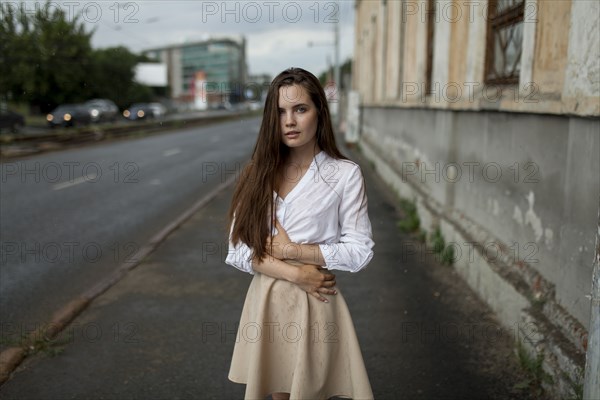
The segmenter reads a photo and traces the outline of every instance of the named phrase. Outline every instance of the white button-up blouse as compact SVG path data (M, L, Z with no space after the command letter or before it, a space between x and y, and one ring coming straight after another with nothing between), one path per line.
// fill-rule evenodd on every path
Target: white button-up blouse
M326 263L325 268L352 272L356 272L367 266L373 256L372 230L367 210L367 201L362 173L358 164L348 160L335 160L321 150L314 158L308 170L288 195L283 199L274 193L276 204L276 216L292 242L300 244L318 244ZM241 242L234 246L230 236L228 253L225 263L254 275L252 263L253 251L245 243ZM296 181L297 177L288 176Z

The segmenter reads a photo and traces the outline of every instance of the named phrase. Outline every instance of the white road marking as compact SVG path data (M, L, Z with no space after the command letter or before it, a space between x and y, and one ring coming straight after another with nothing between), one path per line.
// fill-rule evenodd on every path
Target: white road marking
M181 150L180 148L172 148L174 149L169 149L164 151L163 154L164 157L167 157L178 154L182 151Z
M82 176L71 181L63 182L53 185L53 190L59 190L76 185L80 184L84 182L93 180L98 176L94 173L95 174L91 174L83 176Z

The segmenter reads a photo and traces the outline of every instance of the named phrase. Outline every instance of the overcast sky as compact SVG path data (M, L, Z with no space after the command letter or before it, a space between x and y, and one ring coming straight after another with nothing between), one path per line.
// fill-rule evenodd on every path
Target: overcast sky
M50 1L51 6L60 7L71 15L80 14L79 18L91 29L96 29L92 41L95 48L123 45L136 52L150 48L201 40L213 35L245 34L247 41L247 63L251 74L268 73L273 76L284 69L293 66L302 67L318 75L326 69L328 56L333 63L334 20L339 19L340 27L340 58L342 62L352 56L354 36L354 0L245 1L151 0L125 2L99 0L87 1ZM28 2L27 7L44 6L45 0L38 2ZM308 47L310 41L321 45Z

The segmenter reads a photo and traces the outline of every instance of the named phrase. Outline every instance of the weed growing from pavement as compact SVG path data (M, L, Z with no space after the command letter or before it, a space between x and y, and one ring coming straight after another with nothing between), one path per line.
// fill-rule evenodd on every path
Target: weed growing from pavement
M415 234L418 241L425 244L427 240L427 233L420 225L420 220L415 202L400 198L399 206L405 216L397 222L397 226L402 232ZM438 255L439 259L442 264L451 265L454 263L455 257L454 246L446 246L445 241L438 226L438 228L430 235L430 241L433 253Z
M27 347L28 356L41 352L42 352L52 357L56 356L64 352L65 345L71 341L68 338L58 339L36 338L35 340L30 342Z
M411 233L415 232L419 229L420 225L420 221L415 203L405 199L400 199L400 208L404 214L404 218L398 221L397 225L403 232L407 233Z
M439 255L441 264L452 265L455 259L454 248L452 245L446 246L445 241L439 227L431 234L431 241L434 253Z
M530 303L531 301L531 305L532 309L540 311L542 310L546 302L546 298L542 296L536 296L535 294L531 293L530 292L529 299Z
M435 230L431 235L430 239L433 250L435 254L441 254L444 250L445 246L445 242L440 230L438 226Z
M583 400L583 394L584 390L583 377L584 373L582 369L578 367L576 374L575 381L569 376L563 372L562 377L567 381L572 392L571 397L567 400Z
M427 231L421 228L418 230L417 237L418 241L423 244L426 243L427 235Z
M42 352L52 357L56 356L64 352L65 345L71 342L71 338L54 339L50 339L42 335L38 337L37 334L34 339L26 335L21 335L20 339L14 339L4 338L0 339L0 344L12 347L19 347L24 349L27 357Z
M531 356L520 342L518 345L517 352L519 361L522 368L527 375L527 378L522 381L515 384L514 388L518 390L526 390L536 396L541 398L544 394L543 383L552 384L553 380L551 376L544 371L543 366L544 356L543 352L538 352L535 357Z

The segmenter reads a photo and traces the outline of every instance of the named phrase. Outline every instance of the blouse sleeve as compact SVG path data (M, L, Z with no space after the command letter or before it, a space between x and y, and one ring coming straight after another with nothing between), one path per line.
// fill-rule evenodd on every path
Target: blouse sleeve
M367 201L363 178L360 168L357 164L349 174L348 179L343 189L343 193L339 209L340 239L339 243L319 244L320 248L326 263L325 268L353 272L357 272L367 266L374 254L372 249L374 245L372 238L372 229L367 210Z
M235 217L230 229L229 240L229 244L228 253L226 258L225 263L234 267L244 272L254 275L253 265L252 267L253 252L251 248L240 240L235 246L231 239L231 233L233 229L233 223L235 223Z

